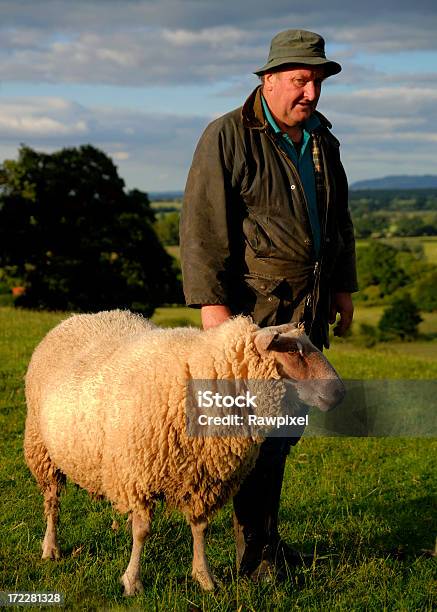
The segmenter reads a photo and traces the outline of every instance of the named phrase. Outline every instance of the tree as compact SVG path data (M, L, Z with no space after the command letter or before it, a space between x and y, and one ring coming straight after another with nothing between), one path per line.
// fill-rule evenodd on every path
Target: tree
M429 273L421 278L416 285L415 298L418 303L419 303L422 310L429 312L437 310L437 269L434 267Z
M381 297L392 294L395 290L406 285L409 279L403 268L399 265L397 260L398 250L391 246L377 241L371 240L368 247L360 250L358 261L358 274L360 287L363 289L372 285L379 285L379 292Z
M165 245L172 246L179 245L179 220L180 216L179 212L174 212L164 213L158 218L155 224L155 230L162 243Z
M98 149L88 145L63 150L50 154L39 153L27 147L20 147L18 161L6 160L0 168L0 265L3 269L11 267L20 273L26 292L15 303L27 307L68 310L93 311L117 307L128 308L150 315L159 303L176 301L181 292L172 267L172 260L160 243L152 227L154 216L146 194L136 190L125 193L124 183L111 159Z
M419 313L419 309L409 294L405 295L394 300L391 306L385 309L379 322L378 327L386 338L395 337L405 340L411 340L417 338L418 334L418 326L422 319Z

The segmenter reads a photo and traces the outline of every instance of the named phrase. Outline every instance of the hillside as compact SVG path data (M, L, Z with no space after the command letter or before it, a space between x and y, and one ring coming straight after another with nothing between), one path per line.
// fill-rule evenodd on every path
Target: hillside
M437 189L437 175L424 175L420 176L416 175L393 175L380 178L371 179L358 181L349 186L351 190L384 189Z

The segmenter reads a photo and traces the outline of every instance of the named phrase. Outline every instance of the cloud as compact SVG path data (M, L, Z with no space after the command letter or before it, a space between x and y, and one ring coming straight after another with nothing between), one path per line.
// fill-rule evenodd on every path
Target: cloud
M102 149L116 161L129 186L149 190L179 189L183 187L194 150L201 133L212 116L191 116L127 109L79 105L61 98L17 98L9 100L0 100L0 156L6 146L8 154L22 142L36 149L47 151L89 143ZM384 169L413 174L418 163L422 172L435 173L435 148L437 140L437 90L429 88L382 87L351 92L346 95L333 89L329 94L323 93L319 108L333 123L333 132L341 141L343 158L351 180L384 174Z
M0 80L58 83L93 83L132 86L215 82L250 73L265 62L271 35L286 27L301 27L322 32L327 40L328 54L336 46L335 58L348 64L357 53L392 53L423 50L437 51L437 13L434 2L419 0L412 7L408 2L387 0L383 3L372 0L354 5L338 0L331 3L328 11L324 2L317 0L309 6L281 0L266 3L260 0L247 1L223 0L219 3L193 0L148 0L139 2L126 0L122 3L111 0L76 1L72 3L65 0L33 2L4 0L0 6Z
M353 91L343 94L331 93L323 98L323 103L332 109L332 113L342 118L342 124L344 125L346 117L350 117L352 123L367 122L367 131L374 131L378 129L378 122L383 119L390 123L396 129L408 126L418 131L424 132L437 130L437 86L433 88L399 87L365 89Z
M0 99L0 156L14 157L21 143L38 150L49 152L63 148L91 144L103 150L118 162L131 186L146 189L179 189L185 182L187 171L198 138L211 117L189 116L155 112L146 112L133 109L116 109L108 107L87 107L59 98L28 98ZM158 177L165 174L171 177L167 184L157 185Z
M384 87L354 91L344 94L331 91L329 95L323 95L319 105L321 112L327 115L333 124L333 131L340 141L343 160L352 180L381 176L392 173L403 174L426 173L435 174L435 154L437 139L437 88L399 87Z
M14 100L3 100L0 105L0 133L4 140L40 137L47 139L56 138L64 138L68 136L76 136L82 138L88 133L87 119L73 117L70 111L75 106L60 98L40 98L32 102L26 99Z
M408 0L368 0L364 3L345 0L331 0L328 7L324 0L313 0L309 6L293 0L272 0L269 4L262 0L223 0L216 2L205 0L114 0L77 0L73 3L68 0L2 0L0 7L0 21L8 28L16 27L21 28L32 25L45 30L61 29L71 31L86 27L91 30L114 31L128 27L135 29L139 27L166 27L199 30L213 26L232 25L238 27L244 24L251 28L258 24L281 22L281 28L286 27L285 19L289 20L289 27L299 27L303 20L310 20L318 25L380 23L389 17L392 21L407 16L420 15L424 21L431 15L435 15L435 0L416 0L413 4Z
M382 174L385 168L410 173L417 171L435 173L437 86L432 57L437 59L437 8L434 0L370 0L353 3L339 0L299 3L295 0L222 0L218 2L203 0L45 0L2 0L0 7L0 80L9 92L28 90L27 96L0 99L0 156L9 156L22 143L47 151L91 142L115 158L130 185L149 190L182 188L195 145L210 116L228 103L223 97L243 99L257 81L251 72L266 61L271 36L287 27L300 27L322 33L327 41L327 55L343 64L343 71L325 85L320 107L334 124L334 133L341 138L343 157L352 180ZM122 87L127 108L117 108L121 101L110 98L99 106L95 101L104 99L100 84L110 85L115 97ZM167 110L174 99L175 113L163 113L161 108L152 106L163 90ZM86 84L88 88L68 88L81 103L66 99L62 84ZM57 92L55 96L35 97L33 85L47 83L43 91ZM188 108L207 109L184 115L178 105L178 96ZM410 61L393 71L398 58ZM144 99L150 112L140 109ZM138 88L135 97L129 87ZM421 59L415 69L414 57ZM229 98L229 108L237 104ZM204 92L194 100L193 93ZM147 97L153 87L155 94Z
M167 84L171 85L201 82L213 82L233 75L253 71L261 61L261 49L255 45L256 35L230 28L213 28L196 32L185 30L168 30L131 32L105 33L82 33L64 40L45 40L35 47L15 47L0 50L0 80L7 81L85 83L141 86L147 84L158 85Z

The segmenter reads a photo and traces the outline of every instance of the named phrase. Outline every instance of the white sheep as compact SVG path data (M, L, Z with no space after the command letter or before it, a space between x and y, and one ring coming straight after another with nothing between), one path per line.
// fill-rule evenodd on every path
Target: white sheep
M26 377L27 414L24 445L26 461L43 493L47 527L42 546L44 558L58 559L60 555L56 531L61 486L67 477L91 493L104 496L121 512L129 512L132 519L133 548L128 566L121 579L126 596L144 591L140 577L140 556L149 531L154 501L163 496L168 504L182 512L191 526L193 541L192 575L206 591L214 586L204 549L204 535L209 519L235 492L256 459L262 438L256 436L236 437L191 437L187 435L185 417L186 383L192 379L244 379L271 380L282 378L313 381L299 392L310 403L324 410L329 409L343 397L344 387L335 371L323 355L310 342L302 329L295 324L260 329L247 317L238 317L207 331L190 328L160 329L141 317L123 310L71 316L48 333L34 352Z

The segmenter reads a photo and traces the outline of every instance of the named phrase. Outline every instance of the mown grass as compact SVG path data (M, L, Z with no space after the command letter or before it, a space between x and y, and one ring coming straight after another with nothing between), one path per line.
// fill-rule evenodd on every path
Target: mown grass
M210 527L207 547L212 569L223 585L212 594L203 594L190 579L191 539L189 529L181 517L158 506L151 535L144 552L141 571L146 593L129 601L123 597L118 581L126 566L130 552L130 539L121 517L106 502L94 500L69 483L62 499L59 535L63 556L57 563L40 561L40 544L44 529L41 496L23 461L22 441L25 413L23 378L31 352L43 334L65 316L60 313L39 313L0 308L0 516L1 530L0 553L0 590L56 590L65 593L67 610L114 609L243 611L286 610L431 610L435 604L436 561L421 551L433 548L437 529L435 521L436 480L435 461L437 443L434 439L303 438L288 459L281 510L281 535L302 550L313 553L317 562L310 568L296 570L285 583L254 585L236 575L230 504L216 516ZM328 355L345 378L437 378L437 361L421 356L357 348L347 341L336 342ZM158 309L156 319L161 322L189 318L186 311ZM117 531L110 528L115 518L121 526Z

